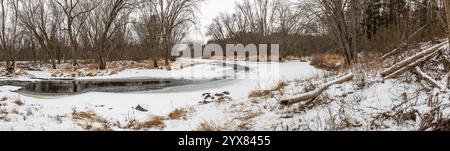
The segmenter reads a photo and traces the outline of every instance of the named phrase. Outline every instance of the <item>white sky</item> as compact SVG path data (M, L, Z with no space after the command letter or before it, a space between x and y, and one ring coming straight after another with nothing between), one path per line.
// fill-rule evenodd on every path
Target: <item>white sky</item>
M200 6L200 10L198 18L199 20L198 29L196 29L188 36L190 40L206 42L208 40L206 36L207 29L209 24L211 24L213 19L218 16L221 12L232 13L235 7L235 2L241 1L243 0L205 0L203 4Z

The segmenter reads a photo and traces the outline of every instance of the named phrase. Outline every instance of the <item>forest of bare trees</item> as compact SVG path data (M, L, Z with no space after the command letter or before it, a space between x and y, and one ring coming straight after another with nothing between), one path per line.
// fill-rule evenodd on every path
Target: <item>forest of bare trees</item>
M239 3L233 13L221 15L214 19L214 23L209 27L209 34L212 38L211 42L226 43L278 43L283 55L306 55L325 52L342 54L346 57L346 61L349 65L357 61L357 55L361 52L374 52L381 53L416 42L424 41L445 36L445 32L447 27L442 0L320 0L308 1L304 0L292 1L270 0L244 0Z
M105 69L107 61L124 60L153 60L156 64L158 59L164 59L166 64L169 62L172 47L177 43L185 41L197 22L198 8L205 0L39 0L0 0L0 11L0 37L1 47L0 60L4 60L9 72L14 71L14 65L16 61L29 61L50 63L54 69L58 63L67 62L77 65L80 60L94 60L100 69ZM447 19L443 0L243 0L237 2L235 9L228 13L223 13L216 17L208 29L209 43L217 43L223 45L230 43L280 44L280 49L283 56L296 55L308 55L318 53L337 53L346 56L347 65L358 62L358 54L362 52L371 52L382 53L397 48L406 47L412 43L445 37L447 32Z
M184 39L190 29L190 25L195 23L196 6L202 1L196 0L97 0L84 1L79 0L1 0L1 19L1 60L5 61L9 72L12 72L16 61L21 60L50 63L54 69L60 62L70 62L74 65L78 65L78 60L95 60L100 69L105 69L107 61L125 59L136 60L164 58L168 62L170 51L174 44Z

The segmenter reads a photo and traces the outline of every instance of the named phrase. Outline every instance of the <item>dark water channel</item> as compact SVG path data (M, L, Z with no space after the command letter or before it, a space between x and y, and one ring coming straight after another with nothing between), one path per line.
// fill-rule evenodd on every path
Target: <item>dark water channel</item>
M66 95L83 93L88 92L133 92L155 90L171 87L195 84L204 82L208 81L198 81L179 79L125 79L103 80L52 80L26 81L0 81L0 85L9 85L22 87L19 92L31 94L54 95Z
M128 78L126 79L92 79L87 80L75 79L40 79L36 81L3 80L0 80L0 86L4 85L8 85L22 87L19 92L28 94L47 95L70 95L79 94L87 92L136 92L143 91L158 90L171 87L179 86L183 86L208 83L209 82L221 80L221 79L198 80L176 79L147 78ZM240 66L233 64L211 63L210 64L217 66L221 65L226 66L233 67L234 71L244 71L248 72L250 70L248 67Z

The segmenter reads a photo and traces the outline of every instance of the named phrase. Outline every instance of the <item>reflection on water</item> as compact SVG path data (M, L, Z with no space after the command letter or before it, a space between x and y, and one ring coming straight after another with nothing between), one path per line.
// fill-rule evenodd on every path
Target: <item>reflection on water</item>
M28 93L51 94L55 95L62 94L72 94L88 92L94 91L97 92L130 92L141 91L154 90L161 89L169 87L187 85L192 84L197 82L195 81L179 79L124 79L120 80L118 79L116 80L45 80L32 82L28 81L0 81L0 85L8 85L19 86L23 88L19 92Z
M146 78L114 79L99 79L85 80L63 79L43 79L36 81L29 81L7 80L0 80L0 86L4 85L8 85L22 87L21 91L19 92L29 94L50 95L67 95L83 93L88 92L135 92L142 91L159 90L161 89L179 86L191 86L197 84L205 84L203 83L214 84L211 82L218 81L223 81L228 77L222 77L225 79L201 80L171 79ZM249 67L232 64L215 62L210 64L218 66L222 65L225 66L232 67L235 72L242 71L248 72L250 70Z

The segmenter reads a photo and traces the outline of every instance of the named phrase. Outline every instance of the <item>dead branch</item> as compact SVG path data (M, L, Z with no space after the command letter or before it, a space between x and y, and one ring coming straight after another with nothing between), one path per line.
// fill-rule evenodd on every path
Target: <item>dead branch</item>
M441 89L439 90L444 91L446 87L441 85L435 80L431 77L425 73L418 67L415 68L416 71L415 71L418 75L419 76L426 81L435 87Z
M399 69L395 71L391 74L383 76L386 77L383 79L390 79L395 78L401 75L417 66L429 60L433 57L438 54L439 51L435 51L435 52L428 55L422 58L421 58L410 64L408 64L402 68Z
M338 84L342 84L344 83L352 80L354 76L353 74L349 74L333 81L327 83L319 87L319 89L302 94L293 98L281 101L280 104L288 106L294 104L302 102L316 98L319 96L326 90L333 85Z
M409 65L415 62L420 59L422 59L428 57L432 54L436 54L436 52L438 52L442 50L441 47L448 43L448 41L445 41L430 48L415 55L400 62L392 66L391 68L387 69L380 74L384 77L387 77L388 75L392 75L392 74Z

